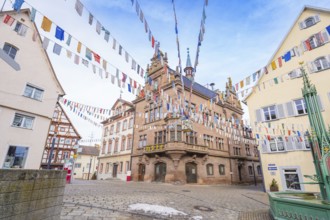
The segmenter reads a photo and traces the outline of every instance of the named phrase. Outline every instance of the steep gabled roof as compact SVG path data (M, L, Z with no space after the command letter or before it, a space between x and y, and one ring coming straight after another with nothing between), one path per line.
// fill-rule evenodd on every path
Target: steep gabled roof
M71 125L74 131L77 135L79 138L80 140L81 138L81 137L77 130L74 126L70 119L64 110L65 109L61 106L60 102L57 102L58 107L59 106L61 110L64 114L64 115L68 121Z
M83 150L82 151L78 153L81 155L88 155L95 156L99 156L99 149L97 147L91 146L84 146L80 145L79 147Z
M50 67L52 74L53 78L54 76L54 81L59 89L60 89L60 94L58 95L64 96L65 94L65 92L57 77L51 62L49 57L47 53L44 49L42 49L43 53L44 54L47 61ZM33 26L35 31L38 33L39 43L41 48L42 41L40 33L35 23L36 22L33 22ZM9 14L16 14L18 13L14 10L9 10L11 11L4 11L0 12L0 15ZM31 11L30 13L30 9L22 9L21 8L20 13L26 13L28 16L29 18ZM28 18L29 22L32 22L29 20Z
M124 100L120 98L118 98L112 107L111 110L114 110L116 105L120 102L127 105L131 107L135 107L134 106L131 102Z
M330 13L330 9L323 8L306 5L305 5L300 12L292 24L288 31L285 35L283 39L281 41L279 45L275 51L270 58L266 66L269 66L272 61L280 49L282 45L287 38L298 21L298 20L304 11L309 10L311 10L323 12ZM244 98L243 102L246 102L247 100L253 92L253 88L252 88L248 95ZM264 74L262 74L258 80L255 85L258 85L259 81L263 78Z

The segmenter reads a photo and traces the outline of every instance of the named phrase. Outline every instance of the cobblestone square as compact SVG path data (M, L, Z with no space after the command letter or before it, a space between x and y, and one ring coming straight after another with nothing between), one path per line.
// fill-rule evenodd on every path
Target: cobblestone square
M149 219L189 219L193 220L210 219L242 219L257 220L270 219L268 215L269 206L267 194L261 191L261 186L247 185L176 185L160 183L130 182L126 182L114 180L94 181L89 181L75 180L73 183L66 186L65 191L64 201L61 214L61 219L112 219L127 220L132 219L136 220ZM129 209L131 204L146 204L170 207L186 215L181 214L175 215L161 215L154 212L147 212Z

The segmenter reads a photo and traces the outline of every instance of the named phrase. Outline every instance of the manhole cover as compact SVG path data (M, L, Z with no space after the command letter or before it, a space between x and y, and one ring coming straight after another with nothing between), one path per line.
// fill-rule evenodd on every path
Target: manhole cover
M194 210L195 209L202 211L210 212L214 210L208 207L202 206L194 206Z
M190 192L190 190L181 190L184 192Z

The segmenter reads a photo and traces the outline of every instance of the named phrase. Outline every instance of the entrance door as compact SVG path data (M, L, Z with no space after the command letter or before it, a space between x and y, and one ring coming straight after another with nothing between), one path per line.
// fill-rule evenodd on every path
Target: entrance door
M239 181L242 181L242 170L241 172L242 166L240 165L238 165L238 171L239 177Z
M145 169L145 165L143 164L139 164L138 175L138 181L144 181Z
M187 163L186 166L186 173L187 183L197 183L197 165L194 163Z
M113 170L112 175L114 179L115 177L116 179L117 175L118 164L114 164L113 166Z
M155 166L155 181L158 182L165 182L166 170L166 164L164 163L157 163Z

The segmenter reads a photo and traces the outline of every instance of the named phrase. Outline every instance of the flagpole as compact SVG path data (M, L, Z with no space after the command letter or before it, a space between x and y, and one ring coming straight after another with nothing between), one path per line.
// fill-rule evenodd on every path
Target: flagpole
M4 2L1 8L0 12L2 12L4 7L7 0L4 0Z

